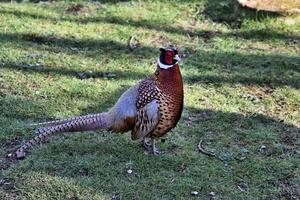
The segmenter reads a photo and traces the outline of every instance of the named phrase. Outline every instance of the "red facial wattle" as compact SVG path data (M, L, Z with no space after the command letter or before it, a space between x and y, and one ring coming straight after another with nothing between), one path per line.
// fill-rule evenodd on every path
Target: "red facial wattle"
M173 60L175 55L174 56L174 51L166 51L165 56L165 60L164 60L166 64L170 64L169 65L173 64Z
M180 60L180 58L179 58L177 49L169 47L170 48L160 48L161 53L159 59L160 67L163 68L168 68L168 66L172 66L177 63L176 62ZM167 66L162 66L165 65Z

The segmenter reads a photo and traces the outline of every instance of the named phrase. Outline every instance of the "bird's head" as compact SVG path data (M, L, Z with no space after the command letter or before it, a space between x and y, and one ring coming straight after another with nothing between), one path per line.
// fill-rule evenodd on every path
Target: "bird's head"
M174 47L168 47L164 48L160 48L161 54L160 52L160 56L158 60L158 64L160 68L166 69L171 67L175 65L180 59L177 49Z

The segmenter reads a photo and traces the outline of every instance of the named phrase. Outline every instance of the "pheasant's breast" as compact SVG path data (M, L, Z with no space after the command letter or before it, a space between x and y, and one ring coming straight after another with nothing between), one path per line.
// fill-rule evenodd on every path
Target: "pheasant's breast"
M182 99L181 97L177 98L174 96L169 95L164 93L163 92L160 96L159 94L159 99L158 99L160 107L159 106L160 114L160 119L158 124L154 131L152 132L151 137L154 138L161 137L166 134L169 130L175 127L181 114L182 106Z

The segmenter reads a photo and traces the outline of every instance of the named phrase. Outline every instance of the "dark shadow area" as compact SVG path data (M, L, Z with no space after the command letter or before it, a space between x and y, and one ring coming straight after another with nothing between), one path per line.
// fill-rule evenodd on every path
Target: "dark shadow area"
M245 54L228 52L210 52L198 50L194 55L187 59L184 66L191 68L197 69L200 75L190 75L184 77L185 81L191 84L199 82L215 84L230 83L234 84L239 83L249 85L267 85L280 86L285 85L300 89L300 71L299 67L300 63L300 56L292 56L276 54L271 55L265 54L266 55L252 54Z
M295 77L288 80L280 79L281 78L276 79L268 78L267 75L264 77L248 77L246 72L245 74L241 75L231 76L226 77L224 76L201 75L197 76L190 76L184 79L189 83L194 83L215 84L220 84L225 83L234 84L239 83L237 84L252 85L268 86L275 87L285 85L287 85L295 88L298 89L300 88L299 78Z
M9 41L28 42L39 45L46 45L52 47L60 47L53 51L61 51L66 53L70 52L75 53L71 51L71 48L77 48L82 49L86 48L90 50L94 50L98 51L97 54L101 53L102 56L108 56L112 59L118 57L122 54L131 54L136 56L149 57L154 54L158 52L158 49L151 47L146 46L142 46L138 48L134 51L129 50L126 44L122 44L122 43L110 40L96 39L87 39L65 38L61 38L57 36L53 35L42 35L26 33L19 34L15 33L14 34L10 33L0 33L0 40L5 41Z
M213 137L221 137L225 136L233 139L232 143L243 146L251 146L261 144L271 144L275 138L276 142L281 142L289 147L299 149L300 141L300 128L288 123L281 119L276 119L263 114L254 113L252 114L242 114L218 111L210 109L198 109L184 106L184 114L181 118L178 125L187 129L197 130L195 131L189 131L184 137L189 140L193 137L199 138L200 137L208 138ZM90 106L87 108L82 110L82 115L89 113L95 113L104 112L103 107L111 108L117 100L130 86L126 85L110 94L107 102L100 102ZM188 118L192 118L192 123L188 126L184 123ZM265 131L270 132L270 136L260 135L260 133ZM110 151L109 146L102 147L107 150L107 154L114 153ZM217 135L204 135L210 131ZM135 146L133 140L131 146ZM128 144L132 142L126 140ZM172 135L172 132L167 133ZM130 135L130 132L126 133ZM274 134L277 136L274 138ZM139 150L138 146L136 150ZM298 152L292 152L296 154Z
M216 84L227 83L237 84L235 83L254 85L272 85L276 86L287 85L296 88L300 88L299 70L300 57L296 56L291 56L276 54L244 54L233 52L210 52L202 50L198 50L195 54L187 59L183 65L185 67L197 69L198 73L184 76L185 81L189 84L200 82ZM120 42L92 39L59 38L55 36L42 36L34 34L8 34L0 33L0 39L4 41L17 41L24 44L23 48L27 46L32 48L33 43L39 48L57 53L61 52L73 55L77 53L70 49L75 47L81 49L87 48L92 51L83 55L94 58L98 56L109 57L109 59L116 59L123 55L133 55L135 59L154 58L158 51L155 47L144 46L132 51L128 50L126 46ZM79 71L71 69L59 68L53 68L45 66L33 67L28 66L28 63L17 63L7 62L0 65L1 67L21 70L27 73L34 72L48 74L54 74L70 76L74 76L80 79ZM131 79L132 76L141 79L146 75L133 71L129 73L120 71L112 70L111 72L115 74L115 79ZM94 78L105 78L106 72L95 72L90 75Z
M152 30L161 31L174 34L179 34L188 36L193 37L197 36L205 39L209 39L215 36L220 37L235 37L247 39L260 39L264 40L277 39L285 40L292 39L299 39L299 36L287 35L279 33L274 30L270 30L266 31L267 30L245 31L237 31L228 33L224 33L217 31L197 30L199 29L189 30L178 28L168 24L163 24L160 22L151 21L147 20L139 20L139 21L131 19L122 18L114 16L107 16L105 17L99 17L83 19L77 19L76 21L80 23L108 23L120 25L136 27L140 27Z
M139 186L149 184L149 180L162 191L179 190L182 196L187 195L186 188L182 189L182 183L176 181L171 184L160 184L161 178L169 180L170 172L176 176L181 176L181 181L189 181L193 186L203 182L207 185L202 185L200 193L208 193L213 182L218 181L222 182L227 180L229 176L238 180L242 179L251 186L257 182L271 188L280 188L280 182L284 181L292 183L295 175L289 173L297 168L296 163L282 169L278 174L277 168L281 167L280 163L293 158L296 159L299 142L300 129L294 126L269 117L264 115L248 116L235 113L228 113L212 110L200 110L192 108L185 108L189 116L193 116L196 120L192 126L201 128L195 132L181 133L180 135L187 144L195 146L193 151L197 151L196 147L200 138L213 138L212 146L222 141L223 136L231 139L230 143L225 143L217 151L218 155L224 147L227 151L236 145L251 150L245 161L239 161L236 154L229 160L225 161L233 170L238 169L234 174L231 170L223 170L224 163L218 157L210 158L199 154L199 157L195 156L194 152L182 153L182 148L175 154L170 152L166 155L156 157L144 155L143 151L140 146L123 136L117 135L104 135L99 139L96 134L83 135L79 132L76 137L68 137L68 140L60 140L55 143L47 143L48 147L38 151L24 160L22 169L23 173L33 171L74 180L75 183L79 182L87 188L92 188L96 191L103 192L108 195L117 192L127 199L133 199L136 193L130 191L139 191ZM129 177L126 173L126 164L130 160L137 175ZM263 135L259 137L258 133L266 131L271 135L275 133L276 137L271 139ZM262 144L266 144L268 148L264 154L256 150ZM267 170L264 166L269 165L271 160L280 160ZM283 144L282 151L271 145L278 142ZM222 133L224 136L212 135L206 135L209 130L215 133ZM259 178L263 175L265 177L277 177L274 181ZM156 187L149 187L149 193L156 191ZM290 190L291 195L297 194L296 190ZM126 182L125 186L120 186L118 182ZM261 187L259 193L264 193L265 189ZM165 196L175 198L170 193ZM207 172L214 174L206 176ZM283 195L279 190L278 195ZM220 168L214 168L217 164ZM215 171L211 171L212 165ZM219 193L225 192L220 189ZM94 179L99 181L89 181ZM175 144L181 146L184 144Z
M275 13L264 11L258 11L251 9L247 8L243 8L237 1L238 0L207 0L204 2L206 2L204 6L204 14L209 18L216 22L223 23L225 23L229 25L233 28L240 28L243 21L247 19L253 20L257 20L259 21L268 18L277 17L281 15Z
M82 18L84 19L67 17L61 18L57 18L50 16L46 16L38 14L21 11L15 11L1 10L2 13L14 15L21 18L27 17L37 19L51 20L55 22L62 21L71 21L82 24L91 23L107 23L119 25L136 27L140 27L152 30L161 31L167 32L167 33L184 35L192 37L200 37L206 39L210 39L213 37L231 37L247 39L271 40L275 39L284 40L296 40L300 39L300 36L294 35L288 35L280 33L274 30L260 30L242 31L236 30L229 33L224 33L217 31L200 30L196 29L192 30L188 30L181 28L175 27L170 24L167 24L156 21L142 20L135 20L128 18L123 18L115 16L101 16L89 18Z
M262 130L269 131L273 134L275 132L277 136L276 139L282 140L281 142L296 148L300 141L300 128L295 126L291 124L285 123L284 120L279 119L275 119L266 115L257 113L244 115L236 113L227 113L219 111L208 109L199 109L187 107L185 110L187 112L188 116L194 118L192 126L198 127L203 131L211 131L216 133L216 136L222 136L224 134L235 139L234 143L235 142L241 145L255 145L253 142L259 142L267 144L273 142L268 140L268 138L264 138L265 136L259 134ZM192 133L190 134L197 135L197 133Z
M68 69L61 67L52 68L45 65L36 67L31 67L26 64L20 63L2 63L1 62L0 67L6 68L14 70L20 70L26 74L27 73L39 73L47 75L55 75L68 76L75 77L79 79L95 78L96 79L108 79L115 80L113 79L122 80L140 80L146 77L148 75L134 71L127 72L125 71L111 69L113 70L106 72L101 71L97 71L90 73L78 70ZM80 73L87 73L87 75L83 75ZM110 74L114 74L111 77ZM153 70L154 72L154 68L153 66Z

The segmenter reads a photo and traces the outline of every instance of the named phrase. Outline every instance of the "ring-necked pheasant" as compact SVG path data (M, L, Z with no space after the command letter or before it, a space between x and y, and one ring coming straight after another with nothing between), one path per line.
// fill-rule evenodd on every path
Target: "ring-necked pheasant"
M106 129L115 132L126 132L131 130L131 138L134 140L138 139L143 140L144 146L154 154L158 153L155 147L155 139L162 136L175 127L180 118L182 112L184 95L183 90L183 83L181 74L178 63L180 59L177 51L174 47L160 48L161 53L157 61L157 69L153 75L146 78L130 88L122 95L114 106L107 112L97 114L75 117L69 119L52 121L38 124L45 127L38 128L36 131L38 135L34 138L22 145L16 152L17 159L25 156L25 151L34 145L42 142L47 138L57 133L66 132L89 131L99 129Z

